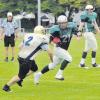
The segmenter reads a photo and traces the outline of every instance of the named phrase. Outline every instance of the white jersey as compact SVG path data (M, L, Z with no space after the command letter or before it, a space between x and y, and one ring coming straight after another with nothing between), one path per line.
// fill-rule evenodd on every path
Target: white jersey
M22 44L23 46L20 51L18 55L19 57L30 60L33 60L37 53L41 50L47 50L48 48L49 38L47 36L43 35L41 35L33 33L32 34L30 33L31 34L26 34L24 37L23 43Z

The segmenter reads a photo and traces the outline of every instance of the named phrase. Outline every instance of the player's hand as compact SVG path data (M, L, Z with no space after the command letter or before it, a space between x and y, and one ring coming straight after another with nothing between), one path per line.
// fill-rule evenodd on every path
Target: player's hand
M4 36L0 34L0 40L3 40Z
M100 30L96 30L98 31L96 32L100 34Z
M77 40L80 40L80 36L77 36Z
M82 35L81 31L80 33L79 31L77 34L78 37L81 37Z

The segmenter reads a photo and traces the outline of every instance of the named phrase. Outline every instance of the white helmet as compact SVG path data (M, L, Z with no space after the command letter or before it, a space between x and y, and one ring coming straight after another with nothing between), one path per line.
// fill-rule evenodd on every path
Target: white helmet
M7 15L7 17L12 16L13 16L12 12L8 12Z
M43 26L39 25L40 26L36 26L34 29L34 33L37 34L45 34L45 28Z
M93 5L87 5L85 8L86 10L91 9L93 9Z
M57 20L58 24L60 22L67 22L67 17L64 15L60 15Z

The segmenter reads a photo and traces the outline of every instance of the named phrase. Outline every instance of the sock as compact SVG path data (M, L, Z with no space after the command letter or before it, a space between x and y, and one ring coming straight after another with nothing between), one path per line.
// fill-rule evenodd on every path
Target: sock
M85 63L85 59L83 57L80 62L80 64L84 64Z
M63 74L63 70L59 69L56 75L62 75Z
M92 57L92 64L95 64L96 62L96 58L95 60L96 56L96 52L94 51L93 50L91 55Z
M49 71L49 69L48 65L44 67L41 72L43 74Z
M83 52L81 62L80 60L80 64L84 64L85 63L86 55L87 57L87 52Z
M64 70L67 66L69 62L70 61L64 60L61 65L60 70Z

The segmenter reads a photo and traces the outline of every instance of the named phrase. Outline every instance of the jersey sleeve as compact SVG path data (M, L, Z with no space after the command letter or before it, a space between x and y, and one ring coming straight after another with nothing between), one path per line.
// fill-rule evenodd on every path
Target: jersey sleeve
M49 34L51 34L55 32L56 31L60 31L60 30L58 25L56 25L52 26L49 30Z
M1 25L1 28L4 28L6 24L6 21L4 20Z
M16 21L14 21L14 29L17 29L18 27L18 25Z
M46 43L42 45L41 48L42 50L47 51L48 49L48 44Z
M97 13L94 12L93 17L93 19L91 20L96 21L97 17Z
M80 17L81 21L82 22L86 22L90 19L87 17L87 12L85 11L83 12L82 13Z
M69 26L72 30L72 34L77 35L78 29L77 24L73 22L71 22L70 21Z

